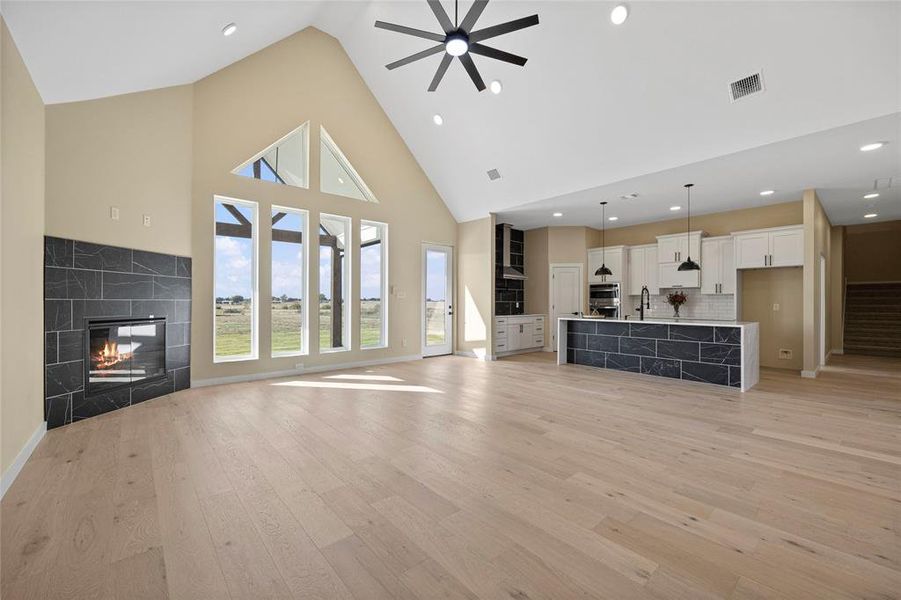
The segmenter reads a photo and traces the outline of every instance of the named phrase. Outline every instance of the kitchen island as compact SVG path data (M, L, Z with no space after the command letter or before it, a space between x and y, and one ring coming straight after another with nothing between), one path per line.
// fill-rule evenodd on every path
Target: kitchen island
M557 325L558 364L575 364L733 387L748 391L759 381L759 328L757 322L688 320L632 320L565 317L559 319Z

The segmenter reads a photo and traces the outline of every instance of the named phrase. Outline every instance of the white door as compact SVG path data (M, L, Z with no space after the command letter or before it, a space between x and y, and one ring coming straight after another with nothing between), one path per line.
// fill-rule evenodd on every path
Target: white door
M696 260L700 260L701 268L701 293L706 294L717 294L719 291L719 285L722 281L721 246L720 240L707 241L705 240L702 244L701 256Z
M820 332L819 339L819 356L820 357L819 366L825 366L827 354L826 345L826 258L820 255L819 260L819 284L820 289L819 300L820 317L819 320Z
M453 248L446 246L423 244L423 269L422 342L423 356L433 356L451 354L453 350L453 264Z
M551 286L550 295L551 299L550 314L551 318L549 326L550 332L551 347L557 350L556 337L558 326L557 318L575 316L582 310L582 279L581 266L551 266Z
M803 245L803 231L800 229L775 231L770 234L770 244L771 266L802 266L804 250Z
M734 239L735 261L735 265L737 269L756 268L762 268L768 266L769 242L769 234L765 232L760 233L736 235Z

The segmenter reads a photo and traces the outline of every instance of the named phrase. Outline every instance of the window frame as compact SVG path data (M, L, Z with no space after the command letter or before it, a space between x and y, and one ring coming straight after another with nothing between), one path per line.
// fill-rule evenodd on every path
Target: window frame
M339 220L346 222L345 236L344 265L342 276L342 288L343 298L342 319L343 323L342 334L342 345L337 347L322 348L319 343L319 354L330 354L351 351L353 347L351 320L352 316L351 305L354 303L348 300L352 293L351 285L352 279L353 233L353 218L346 216L320 212L317 223L316 231L319 232L324 218ZM321 324L319 318L320 313L318 301L321 282L320 280L316 292L317 306L317 339L321 339ZM317 235L317 276L321 257L321 242ZM331 260L335 260L334 254Z
M300 131L305 155L303 164L304 178L305 185L301 186L286 183L283 181L276 184L288 187L294 187L298 189L310 189L310 134L311 122L308 120L273 142L269 144L262 150L255 154L249 159L244 161L231 170L231 174L243 177L239 174L242 169L262 158L273 148L281 144ZM277 178L280 178L273 166L269 165L270 169ZM267 183L273 183L266 180L253 178L256 181L261 181Z
M259 360L259 236L259 203L249 200L245 200L222 195L213 194L213 221L214 229L212 238L213 258L213 274L212 297L213 321L212 350L214 364L223 363L254 361ZM216 230L216 205L221 202L238 205L250 208L253 213L253 220L251 230L251 251L252 303L251 326L251 353L247 355L221 357L217 355L216 346L217 339L216 330L216 274L217 270L216 251L216 241L218 237Z
M362 278L363 273L362 262L363 241L361 235L359 250L360 271L359 275L360 283L360 292L357 302L359 306L359 328L360 350L369 350L384 349L389 347L388 326L389 312L388 308L389 294L388 274L389 270L389 227L388 223L364 219L361 219L359 229L362 234L362 227L369 226L378 228L380 232L380 284L381 288L380 299L380 323L381 329L380 336L381 340L379 345L363 346L362 327Z
M320 171L319 192L326 194L354 200L378 204L379 201L360 175L353 166L323 125L320 124ZM345 170L356 186L364 197L363 201L340 194L333 194L322 189L322 146L325 145L327 150Z
M272 204L270 208L270 215L275 212L282 212L299 215L302 219L301 236L302 256L301 261L303 272L301 292L302 296L301 303L302 317L301 348L299 352L276 352L272 349L273 339L273 325L270 313L270 357L278 358L309 355L310 314L309 309L309 263L310 253L309 248L310 238L309 234L310 214L308 210L280 205ZM272 247L273 242L271 233L274 228L270 219L270 251L269 282L270 312L271 314L271 300L273 296L272 283L273 270Z

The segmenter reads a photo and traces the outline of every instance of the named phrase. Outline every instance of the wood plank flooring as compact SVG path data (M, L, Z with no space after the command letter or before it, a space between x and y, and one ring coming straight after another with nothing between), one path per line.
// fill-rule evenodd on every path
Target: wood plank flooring
M552 363L552 354L537 354L491 363L451 357L294 378L189 390L48 432L0 505L0 593L3 599L262 599L266 598L631 599L901 599L901 389L897 379L828 371L815 380L802 380L796 374L763 369L760 385L750 392Z

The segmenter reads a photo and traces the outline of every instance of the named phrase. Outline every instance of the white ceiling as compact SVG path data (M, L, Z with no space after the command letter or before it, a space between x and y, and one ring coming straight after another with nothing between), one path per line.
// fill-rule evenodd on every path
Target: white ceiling
M453 64L436 94L425 91L440 59L437 55L389 73L383 64L428 47L429 42L373 28L376 18L436 31L439 27L424 1L312 2L25 2L4 0L2 12L45 101L51 104L191 82L311 24L337 37L457 219L470 220L495 211L533 226L555 222L548 209L565 205L569 224L597 224L596 201L632 191L641 193L616 224L672 217L667 209L688 175L697 185L697 209L704 211L705 199L719 210L757 205L759 190L771 186L781 191L767 201L797 199L802 188L816 185L834 223L862 222L857 191L871 186L874 178L901 174L898 118L877 119L901 112L901 2L628 2L632 14L624 26L612 26L607 15L614 2L493 0L478 22L481 27L538 12L541 25L492 40L492 45L530 58L524 69L474 56L485 80L502 79L505 91L498 96L476 91L458 63ZM767 92L733 104L729 102L726 82L762 68ZM894 142L865 160L855 148L873 138ZM898 190L880 197L879 214L898 214ZM219 30L231 20L239 24L238 33L225 39ZM503 179L490 183L485 172L498 168ZM444 115L443 127L431 124L435 112Z

